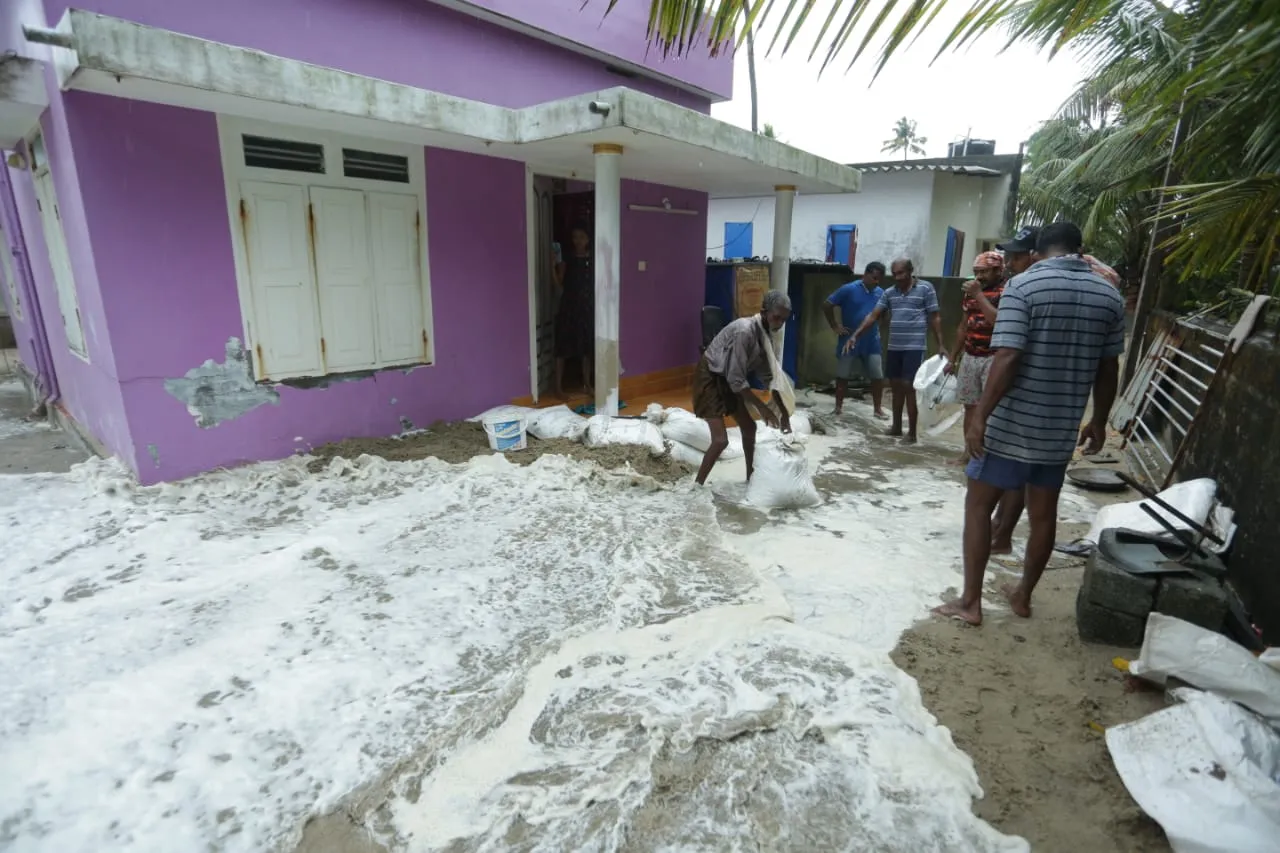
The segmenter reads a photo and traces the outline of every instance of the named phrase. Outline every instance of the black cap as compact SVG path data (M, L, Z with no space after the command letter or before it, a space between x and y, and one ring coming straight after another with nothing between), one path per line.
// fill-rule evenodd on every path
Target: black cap
M1022 226L1010 240L997 244L996 248L1007 253L1019 254L1032 252L1036 247L1040 229L1032 226Z

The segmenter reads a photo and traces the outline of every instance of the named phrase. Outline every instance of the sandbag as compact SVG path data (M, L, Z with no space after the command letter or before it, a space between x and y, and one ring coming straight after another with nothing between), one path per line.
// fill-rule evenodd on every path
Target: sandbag
M563 405L535 410L529 417L527 423L528 432L536 438L543 440L564 439L575 441L581 440L586 431L588 422L586 418L577 414L567 406Z
M695 469L700 467L704 457L704 452L685 444L677 442L669 442L669 451L672 458L675 461Z
M747 490L747 502L762 508L799 508L817 505L821 500L808 469L803 437L792 434L779 434L767 441L758 441L754 456L754 471Z
M590 447L600 447L610 445L633 445L646 447L653 456L660 456L666 452L666 446L662 434L656 426L644 419L612 418L605 415L595 415L588 420L585 435L585 444Z
M487 418L495 421L514 420L524 420L527 424L530 419L538 410L533 408L513 405L501 405L485 411L480 414L467 419L470 422L484 422Z

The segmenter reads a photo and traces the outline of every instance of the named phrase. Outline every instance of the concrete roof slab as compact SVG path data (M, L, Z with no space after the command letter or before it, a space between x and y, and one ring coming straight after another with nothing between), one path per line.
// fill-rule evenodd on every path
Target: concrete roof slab
M515 110L364 76L73 9L66 12L57 29L69 46L52 49L61 85L67 88L416 144L460 150L525 161L539 171L588 178L595 172L591 145L606 141L624 146L622 173L625 177L722 194L772 193L774 185L795 185L800 192L840 192L860 189L859 171L649 95L621 87Z

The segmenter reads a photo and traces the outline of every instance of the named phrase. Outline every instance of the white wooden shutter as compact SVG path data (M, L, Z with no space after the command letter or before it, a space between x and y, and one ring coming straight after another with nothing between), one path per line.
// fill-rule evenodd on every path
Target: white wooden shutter
M418 220L418 197L410 195L369 192L368 197L372 246L373 280L376 288L378 311L378 350L380 363L424 362L427 350L425 336Z
M34 182L46 245L55 282L60 312L70 348L81 355L87 355L87 352L72 268L51 173L46 168L36 174Z
M315 285L308 245L307 226L307 200L305 188L293 185L246 181L241 183L242 217L245 223L246 252L252 289L256 372L259 377L283 378L321 373L320 336L315 300Z
M315 228L316 266L324 344L324 360L328 373L370 368L377 366L375 303L370 264L369 232L364 193L360 191L312 187L310 191Z

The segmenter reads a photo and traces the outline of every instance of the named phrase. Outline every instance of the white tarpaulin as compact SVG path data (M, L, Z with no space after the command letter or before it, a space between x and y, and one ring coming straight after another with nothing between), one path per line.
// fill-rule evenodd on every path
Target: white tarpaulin
M1226 637L1177 618L1154 612L1148 618L1141 655L1128 666L1131 674L1161 685L1171 676L1200 689L1207 690L1245 706L1259 714L1275 725L1280 725L1280 672L1263 662L1248 650Z
M1275 853L1280 847L1280 734L1258 717L1234 703L1210 693L1181 688L1173 692L1183 703L1161 710L1135 721L1107 729L1106 742L1120 777L1138 805L1162 826L1175 853Z

